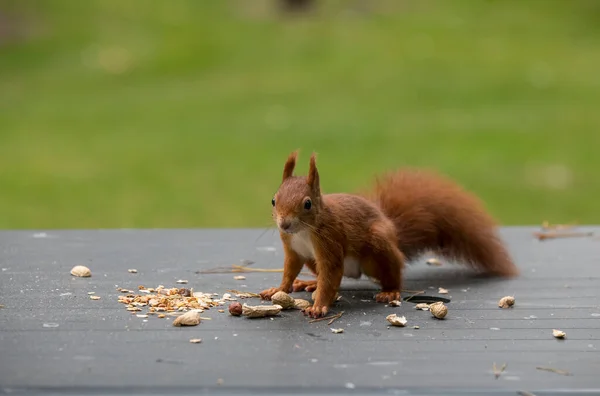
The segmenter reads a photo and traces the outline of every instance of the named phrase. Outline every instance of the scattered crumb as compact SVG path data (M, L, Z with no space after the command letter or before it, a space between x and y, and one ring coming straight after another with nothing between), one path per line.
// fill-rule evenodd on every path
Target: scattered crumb
M331 329L332 333L337 334L345 332L343 328L336 328L338 329L333 328Z
M420 310L428 311L429 309L429 304L427 303L419 303L415 305L415 309Z
M226 311L223 309L219 309L218 311L219 313L223 313Z
M164 314L158 314L157 317L160 318L164 318L167 316Z
M131 273L136 273L139 271L136 269L128 269L128 272Z
M501 373L505 370L507 365L506 363L502 365L500 369L498 369L495 362L493 364L493 368L492 368L496 379L498 379L500 377Z
M553 329L553 335L555 338L564 339L566 337L566 333L563 331L555 329Z
M86 294L91 295L95 294L95 292L93 291L91 291Z
M427 265L434 266L442 266L442 262L436 258L431 258L426 261Z
M571 373L565 370L563 370L547 367L541 367L539 366L535 368L538 370L539 370L551 372L562 375L568 376L572 375Z
M411 328L415 329L420 329L420 326L416 325Z
M176 283L181 284L187 284L188 282L188 280L184 280L180 279L181 280L177 280Z
M515 303L515 298L512 296L505 296L499 300L498 306L501 308L508 308L512 307Z
M245 280L246 278L245 276L239 275L238 276L234 276L234 280Z
M394 301L390 301L389 306L393 307L397 307L401 306L401 301L397 300L392 300Z
M96 295L90 295L90 299L94 300L98 300L102 298L101 297Z
M439 294L448 294L449 292L448 290L440 287L438 291Z
M243 292L236 290L228 290L229 293L233 293L236 297L244 299L245 298L261 298L260 294L248 292Z
M198 338L194 339L190 339L189 342L191 343L198 344L196 343L201 343L202 341L202 339Z
M386 320L394 326L403 327L407 324L407 320L404 316L400 317L395 314L391 314L386 317Z
M80 265L73 267L70 272L72 276L81 277L91 277L91 271L88 267Z
M139 318L148 318L148 315L146 314L137 314L136 316Z

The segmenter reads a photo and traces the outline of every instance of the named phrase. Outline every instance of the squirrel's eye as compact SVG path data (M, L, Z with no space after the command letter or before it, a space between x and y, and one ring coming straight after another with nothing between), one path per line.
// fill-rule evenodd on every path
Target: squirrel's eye
M272 201L272 205L274 208L275 204L275 198L273 198Z
M310 210L312 206L311 200L309 199L307 199L304 203L304 207L306 210Z

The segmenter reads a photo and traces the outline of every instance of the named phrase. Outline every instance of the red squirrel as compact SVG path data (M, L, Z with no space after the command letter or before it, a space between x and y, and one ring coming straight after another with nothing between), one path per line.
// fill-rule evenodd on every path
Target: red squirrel
M297 154L295 150L289 156L284 166L282 181L272 200L272 215L277 225L285 254L283 277L280 286L265 290L260 293L262 299L270 300L272 295L279 291L291 292L316 290L313 305L303 310L304 314L314 318L325 316L337 293L343 277L359 278L364 274L379 284L382 290L374 296L377 302L388 302L400 299L404 263L427 251L432 251L445 258L459 261L490 275L510 277L518 275L518 271L496 231L495 221L486 211L479 199L456 184L430 171L407 169L385 174L377 178L373 189L365 194L321 193L315 154L311 155L308 176L294 176ZM316 276L316 280L305 281L296 279L305 264Z

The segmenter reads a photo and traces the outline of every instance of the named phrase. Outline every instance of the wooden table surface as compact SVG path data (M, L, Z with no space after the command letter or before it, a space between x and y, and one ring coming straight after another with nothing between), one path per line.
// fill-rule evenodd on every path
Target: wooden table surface
M340 300L331 313L345 312L331 327L324 321L312 323L297 310L285 311L273 319L234 317L213 308L201 314L209 319L194 327L173 327L171 318L139 318L118 301L118 287L137 290L139 286L183 287L176 280L188 280L187 288L221 295L231 289L254 292L279 284L280 272L245 272L246 280L234 280L234 273L202 274L203 270L252 261L250 268L278 269L282 267L282 247L275 230L134 230L0 231L0 392L8 394L196 394L200 393L237 394L471 394L558 394L562 391L600 391L600 241L596 236L539 241L532 236L537 227L509 227L500 230L523 274L512 280L483 278L456 264L446 263L439 267L425 265L426 255L405 270L405 289L424 290L427 296L449 298L447 317L443 320L434 319L429 312L415 310L414 303L405 301L397 308L373 302L376 287L367 280L344 280ZM94 274L89 279L70 276L71 267L86 264ZM408 318L405 328L390 327L385 318L390 312ZM507 294L516 297L515 307L498 309L498 300ZM566 331L566 340L553 338L552 329ZM506 369L496 379L493 364ZM242 303L259 304L260 299L244 299ZM340 335L330 332L332 327L345 329ZM303 292L294 297L309 299L311 294ZM191 338L202 338L200 344L190 344ZM440 287L450 290L448 294L437 294ZM88 291L102 298L92 301Z

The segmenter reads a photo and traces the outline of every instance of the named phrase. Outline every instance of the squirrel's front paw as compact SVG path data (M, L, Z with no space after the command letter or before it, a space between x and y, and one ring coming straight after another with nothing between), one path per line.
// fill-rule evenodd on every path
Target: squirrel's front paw
M265 300L270 301L272 296L276 293L282 290L281 288L277 288L273 287L273 288L266 289L259 293L261 297L261 299Z
M329 309L325 306L317 306L313 305L313 306L307 308L303 310L304 315L306 315L313 318L317 318L322 317L326 315Z
M381 292L376 295L376 300L377 302L388 303L395 300L400 300L401 295L399 291L389 291L385 292Z

